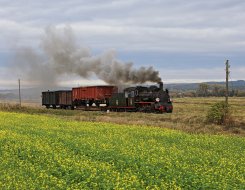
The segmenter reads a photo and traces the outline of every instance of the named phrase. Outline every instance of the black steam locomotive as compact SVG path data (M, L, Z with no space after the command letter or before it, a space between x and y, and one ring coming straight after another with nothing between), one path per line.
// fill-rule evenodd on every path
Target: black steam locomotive
M173 111L173 106L169 94L168 90L163 90L163 84L161 81L158 86L152 86L148 87L140 86L126 88L123 92L119 93L116 86L98 86L80 87L74 88L69 91L50 91L42 92L42 104L48 108L72 108L70 109L78 108L86 110L107 110L120 112L124 111L131 112L148 112L161 113L165 112L170 113Z
M173 109L172 103L169 94L168 90L163 90L163 83L159 83L159 87L155 86L146 87L142 86L130 87L125 89L123 93L119 93L113 94L111 98L109 100L109 104L108 106L109 110L116 111L126 111L147 112L157 112L161 113L164 112L171 113Z

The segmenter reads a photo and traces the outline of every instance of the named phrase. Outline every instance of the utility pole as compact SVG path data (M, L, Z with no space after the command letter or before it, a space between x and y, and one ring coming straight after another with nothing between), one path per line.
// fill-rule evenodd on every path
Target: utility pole
M21 108L21 99L20 86L20 79L18 79L19 89L19 105Z
M228 105L228 101L229 89L228 80L230 71L229 73L230 64L229 66L229 60L226 60L226 64L225 62L226 66L226 88L225 99L226 105Z

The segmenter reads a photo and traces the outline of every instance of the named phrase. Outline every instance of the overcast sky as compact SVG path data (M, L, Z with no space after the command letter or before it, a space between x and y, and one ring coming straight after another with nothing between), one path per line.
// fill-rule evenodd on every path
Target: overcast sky
M14 86L17 80L20 76L13 75L10 71L9 63L13 55L17 48L25 46L37 49L40 47L40 39L44 33L45 28L50 25L60 28L69 25L73 29L78 44L89 47L95 55L110 49L116 50L118 59L124 61L133 61L135 67L146 66L152 66L158 70L165 83L180 82L212 81L216 80L220 81L224 80L225 75L224 70L225 66L224 63L226 59L230 59L231 69L231 78L234 80L245 78L245 0L190 0L186 1L180 0L73 0L66 1L62 0L56 0L50 1L44 0L40 1L30 0L0 0L0 88L5 88L9 86ZM85 85L88 81L78 77L66 77L66 81L60 81L67 85L67 80L74 80L73 84ZM94 79L95 84L100 80Z

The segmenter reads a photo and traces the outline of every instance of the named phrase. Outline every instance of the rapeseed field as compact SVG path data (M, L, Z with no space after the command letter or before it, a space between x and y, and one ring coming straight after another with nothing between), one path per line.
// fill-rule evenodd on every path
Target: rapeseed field
M189 134L175 130L135 125L120 125L111 123L70 121L55 117L31 114L0 112L0 189L133 189L245 189L245 139L241 137L228 135Z

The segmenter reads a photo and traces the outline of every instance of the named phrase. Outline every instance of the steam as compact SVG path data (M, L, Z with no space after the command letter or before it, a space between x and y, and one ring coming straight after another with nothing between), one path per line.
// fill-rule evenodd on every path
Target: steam
M49 27L45 29L45 34L42 39L41 46L41 52L34 51L33 49L28 48L22 49L20 53L17 54L16 61L20 62L21 70L27 72L29 77L34 82L44 85L55 85L58 81L59 76L66 74L68 75L75 74L84 78L88 78L95 75L100 79L109 84L117 85L150 82L160 82L159 72L153 69L153 67L141 67L137 69L133 68L133 63L129 62L125 63L116 59L116 53L113 49L97 56L93 56L88 48L77 46L71 27L66 27L61 30L54 27Z

